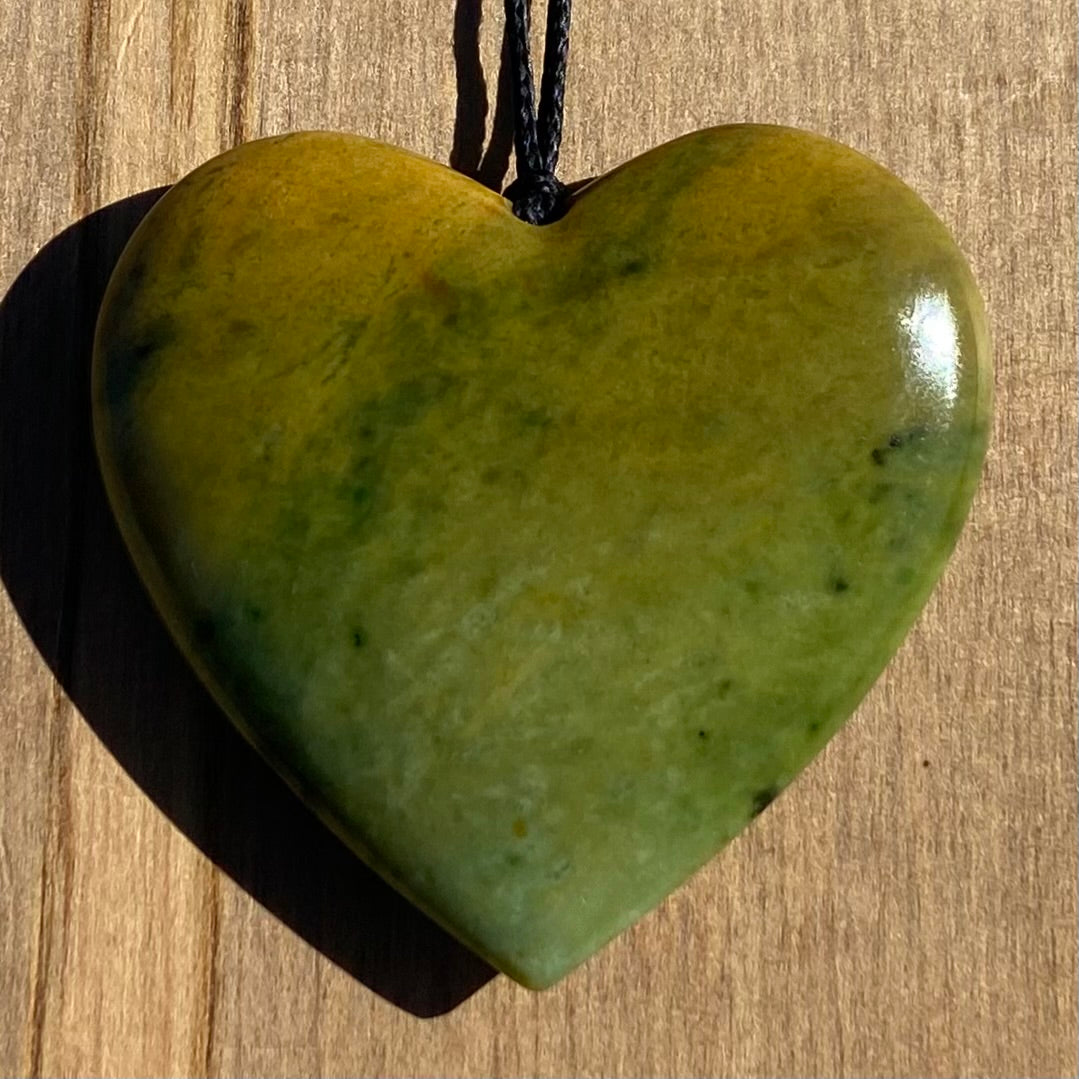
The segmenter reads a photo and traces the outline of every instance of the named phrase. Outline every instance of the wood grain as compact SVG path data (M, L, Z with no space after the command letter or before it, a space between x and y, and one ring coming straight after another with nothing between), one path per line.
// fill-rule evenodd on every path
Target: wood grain
M572 40L563 176L588 177L689 128L734 120L777 121L821 130L873 155L913 184L953 228L981 280L995 332L997 412L985 482L953 562L911 637L851 723L807 773L735 844L647 919L555 989L537 996L495 976L378 883L314 823L223 721L176 655L141 594L113 529L90 453L85 394L93 316L112 261L157 189L229 144L303 126L355 130L411 148L498 183L508 162L507 110L497 104L501 17L495 0L172 0L23 0L0 9L0 690L0 1074L380 1075L1053 1075L1076 1074L1076 10L1061 0L799 0L673 4L652 0L578 1Z

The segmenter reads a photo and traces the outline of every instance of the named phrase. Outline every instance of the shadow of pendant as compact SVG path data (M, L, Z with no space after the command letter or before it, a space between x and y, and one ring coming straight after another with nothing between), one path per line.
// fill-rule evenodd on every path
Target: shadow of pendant
M419 1017L436 1016L456 1007L494 977L494 971L409 904L345 848L300 802L238 734L197 681L160 623L129 561L108 506L92 445L89 382L94 326L104 289L123 246L164 188L119 201L78 222L50 242L22 272L0 305L0 484L4 506L0 536L0 576L30 637L85 720L133 780L198 848L247 892L324 955L383 998Z

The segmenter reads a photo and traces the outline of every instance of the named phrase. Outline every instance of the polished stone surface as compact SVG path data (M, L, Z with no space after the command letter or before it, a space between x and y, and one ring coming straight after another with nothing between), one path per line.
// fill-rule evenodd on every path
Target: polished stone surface
M780 793L850 714L903 638L942 569L966 514L985 450L991 381L984 311L967 266L940 222L907 187L865 158L822 138L779 128L737 126L696 133L654 150L588 187L562 221L539 229L514 220L502 198L431 162L351 135L303 134L256 142L212 161L176 186L152 211L123 257L103 308L95 361L95 429L110 497L139 569L180 645L236 723L350 845L464 941L527 986L548 985L661 900Z

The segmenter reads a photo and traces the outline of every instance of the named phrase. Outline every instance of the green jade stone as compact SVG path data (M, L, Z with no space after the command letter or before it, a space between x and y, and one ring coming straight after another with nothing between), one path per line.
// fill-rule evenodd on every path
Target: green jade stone
M735 835L795 777L853 711L904 637L943 568L972 499L986 445L991 380L985 315L968 267L939 219L897 178L858 154L820 137L777 127L733 126L694 133L646 154L583 189L562 221L540 228L517 221L503 198L428 160L354 136L313 132L254 142L215 159L180 182L152 210L123 255L103 306L95 354L95 429L107 490L139 571L176 640L227 713L298 792L357 853L469 946L528 987L547 987L664 898Z

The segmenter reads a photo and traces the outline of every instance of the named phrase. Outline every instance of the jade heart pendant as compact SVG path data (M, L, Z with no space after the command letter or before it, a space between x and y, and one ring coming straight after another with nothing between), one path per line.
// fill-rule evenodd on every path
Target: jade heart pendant
M648 153L584 188L561 221L540 228L517 221L504 198L435 163L359 137L312 132L254 142L215 159L177 184L151 211L121 258L102 308L95 351L94 414L98 449L112 505L140 573L177 642L226 712L311 807L369 864L478 953L527 987L549 986L682 883L794 778L856 707L914 621L957 538L980 473L989 416L990 370L985 315L968 267L942 224L911 190L873 162L828 140L780 127L733 126L694 133Z

